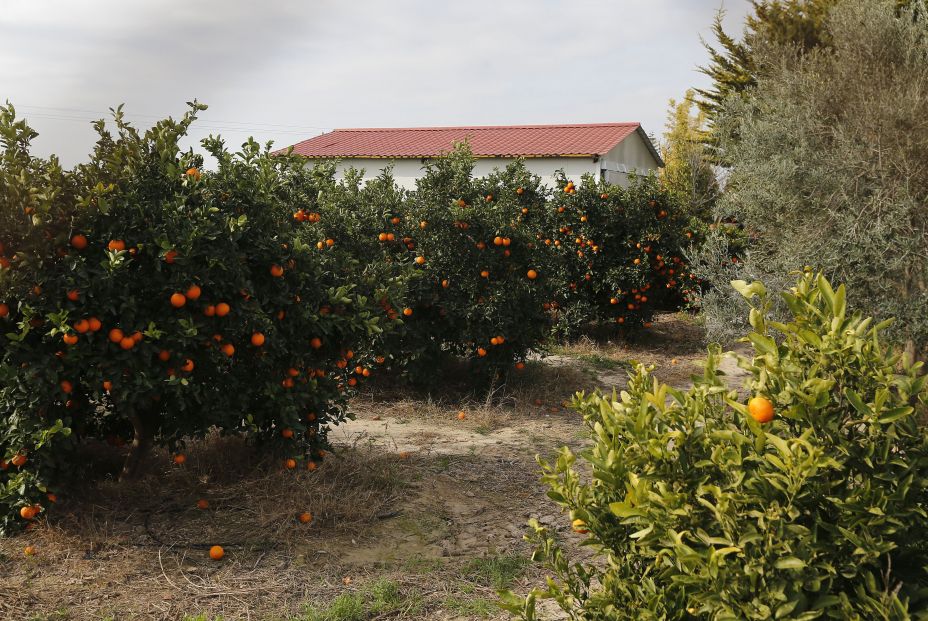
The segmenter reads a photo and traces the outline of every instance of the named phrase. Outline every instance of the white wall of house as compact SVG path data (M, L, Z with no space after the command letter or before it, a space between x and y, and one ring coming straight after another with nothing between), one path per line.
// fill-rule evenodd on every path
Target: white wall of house
M584 174L590 174L597 178L602 174L608 182L625 186L628 182L628 173L634 170L646 175L651 169L656 171L657 163L641 137L636 133L629 136L602 158L580 157L541 157L524 159L526 169L540 177L543 184L549 187L556 187L554 173L561 168L568 178L578 183ZM336 178L341 179L348 168L364 169L364 179L371 179L379 175L384 168L392 164L394 177L398 185L407 189L415 189L417 179L422 176L425 164L422 159L357 158L344 158L336 164ZM473 175L480 177L488 175L496 168L505 168L515 158L476 158Z

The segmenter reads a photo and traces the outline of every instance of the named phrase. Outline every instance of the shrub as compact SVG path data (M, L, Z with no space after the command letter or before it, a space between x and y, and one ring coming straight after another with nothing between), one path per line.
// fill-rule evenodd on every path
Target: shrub
M296 465L319 460L328 424L345 417L344 400L358 377L354 367L370 364L351 351L381 324L349 278L320 261L316 251L294 236L288 177L303 164L294 158L274 157L251 140L234 156L216 139L203 142L219 163L216 173L200 173L201 157L176 146L202 106L196 105L181 121L162 121L143 135L127 125L116 110L114 136L98 123L100 138L89 162L65 172L54 158L45 161L28 154L34 132L15 118L12 107L0 108L0 179L0 255L0 311L0 469L0 529L7 531L32 513L30 507L50 504L49 492L65 492L66 476L80 471L71 449L95 438L134 438L124 473L131 475L144 449L153 442L177 450L185 438L200 436L213 426L229 433L245 432L275 443Z
M918 420L928 412L928 380L920 365L887 350L879 336L887 325L848 312L843 285L835 291L823 276L806 272L783 298L792 318L786 323L770 322L766 315L769 301L761 284L734 283L746 299L757 300L750 313L753 358L739 358L739 365L750 373L748 406L718 377L719 350L710 350L703 375L687 393L662 385L640 367L620 396L578 395L574 402L589 427L595 444L579 456L593 469L586 481L576 467L577 456L564 448L554 464L542 463L550 497L570 512L574 530L589 534L584 542L599 552L600 559L572 564L547 529L533 521L530 538L537 546L535 558L556 576L524 601L509 594L506 607L526 619L534 619L536 598L551 598L574 619L892 619L921 618L928 594L927 533L928 439Z

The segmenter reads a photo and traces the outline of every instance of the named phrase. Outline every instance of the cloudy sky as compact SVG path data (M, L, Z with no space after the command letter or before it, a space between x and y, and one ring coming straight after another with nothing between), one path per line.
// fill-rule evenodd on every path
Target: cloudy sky
M707 37L715 12L725 3L727 29L739 33L749 0L472 0L449 2L434 0L197 0L0 0L0 103L8 99L39 133L35 154L58 153L67 166L83 159L95 140L89 121L106 115L109 107L124 102L129 119L146 128L159 117L183 113L185 102L196 98L209 105L192 135L194 141L215 132L237 146L249 135L284 146L335 127L510 124L640 121L650 134L662 133L668 100L707 82L695 68L707 60L699 36Z

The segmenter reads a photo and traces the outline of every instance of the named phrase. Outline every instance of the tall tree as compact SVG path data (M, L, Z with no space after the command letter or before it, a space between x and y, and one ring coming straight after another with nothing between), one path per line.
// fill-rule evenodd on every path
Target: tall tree
M677 195L688 208L689 214L705 221L711 218L712 210L719 195L719 186L705 140L706 113L697 108L693 89L687 91L682 101L670 100L664 138L661 145L662 155L665 165L660 174L662 182L672 192Z

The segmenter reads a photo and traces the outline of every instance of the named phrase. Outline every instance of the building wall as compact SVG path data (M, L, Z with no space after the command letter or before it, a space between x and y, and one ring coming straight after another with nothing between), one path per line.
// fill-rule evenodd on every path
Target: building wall
M550 187L556 187L554 173L561 168L568 178L579 183L584 173L598 178L602 173L608 182L625 186L628 182L628 171L637 170L641 175L657 169L657 162L641 137L636 133L629 136L602 158L597 161L586 157L525 158L526 169L542 178L542 183ZM416 181L423 173L424 162L420 159L403 159L347 158L338 162L336 168L337 178L341 179L345 170L351 167L365 170L364 179L371 179L379 175L384 168L392 164L394 177L398 185L407 189L415 189ZM476 158L474 175L480 177L488 175L496 168L505 168L515 158Z

